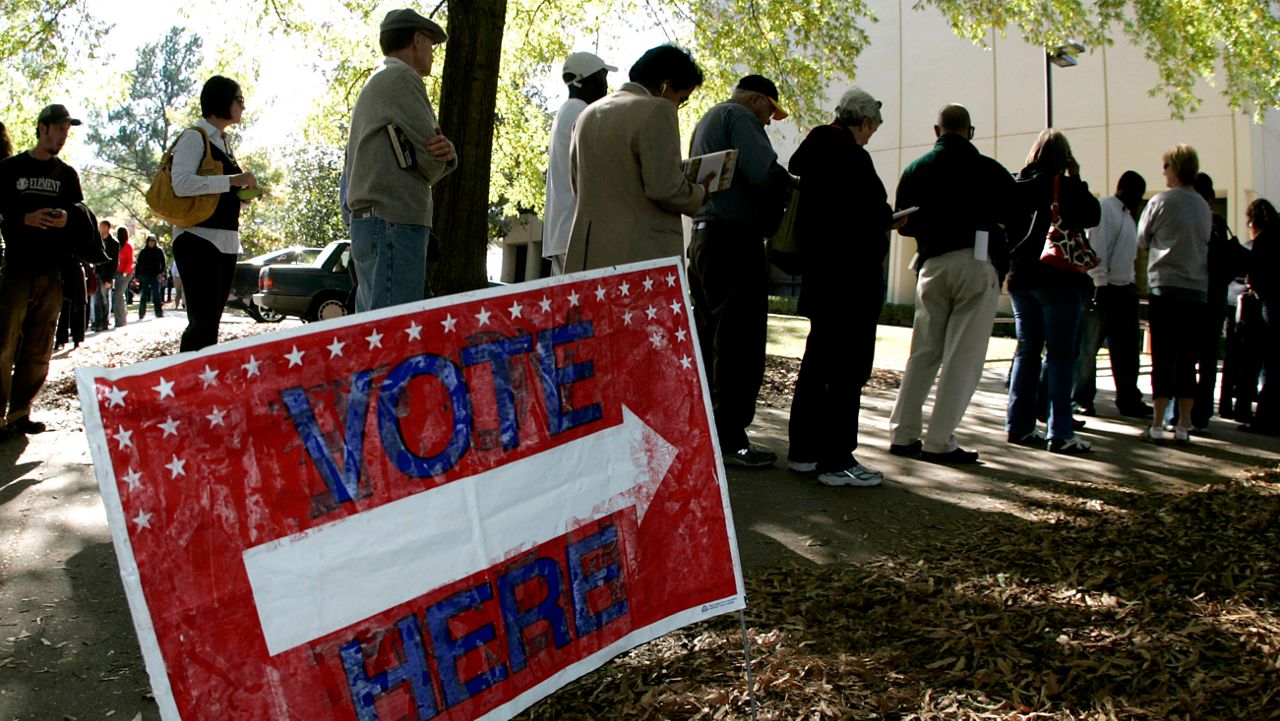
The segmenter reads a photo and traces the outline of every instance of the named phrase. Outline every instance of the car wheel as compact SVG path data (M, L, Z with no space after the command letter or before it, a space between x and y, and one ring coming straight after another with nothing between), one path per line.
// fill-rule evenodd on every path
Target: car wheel
M347 310L345 307L343 298L333 295L327 295L317 298L313 303L311 311L308 315L308 320L313 321L326 320L341 317L347 315Z
M247 309L250 316L254 318L257 322L266 323L279 323L286 317L273 309L250 302Z

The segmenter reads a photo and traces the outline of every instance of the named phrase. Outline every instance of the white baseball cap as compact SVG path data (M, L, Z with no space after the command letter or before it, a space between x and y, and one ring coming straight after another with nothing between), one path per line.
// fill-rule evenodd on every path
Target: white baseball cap
M563 76L573 76L566 81L570 85L578 86L581 80L602 70L607 70L615 73L619 68L607 64L598 56L589 52L576 52L567 57L563 67Z

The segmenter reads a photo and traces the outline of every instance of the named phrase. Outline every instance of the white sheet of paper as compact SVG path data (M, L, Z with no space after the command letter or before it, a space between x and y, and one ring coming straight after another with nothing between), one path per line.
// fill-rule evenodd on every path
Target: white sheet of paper
M974 259L982 261L989 261L989 256L988 249L989 235L988 231L982 230L975 231L974 246Z

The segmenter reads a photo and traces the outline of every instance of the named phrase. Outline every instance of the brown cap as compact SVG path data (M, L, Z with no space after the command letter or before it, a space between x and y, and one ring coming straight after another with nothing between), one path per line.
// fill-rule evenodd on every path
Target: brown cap
M447 34L441 26L428 18L424 17L414 10L406 8L406 9L393 10L387 13L380 25L380 33L392 30L409 29L425 32L437 43L444 43L447 39Z
M72 118L69 112L65 106L60 104L53 104L42 109L38 117L38 123L52 125L60 124L64 122L68 122L74 126L78 126L82 124L81 120Z

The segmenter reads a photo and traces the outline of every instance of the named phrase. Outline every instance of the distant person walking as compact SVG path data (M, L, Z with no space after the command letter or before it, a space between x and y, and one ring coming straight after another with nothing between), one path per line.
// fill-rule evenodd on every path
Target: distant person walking
M188 324L182 335L180 350L190 351L216 344L221 317L231 286L240 250L240 215L244 202L237 191L252 192L259 187L254 173L242 171L226 135L226 128L241 122L245 100L238 82L216 74L206 81L200 93L201 120L180 136L173 154L173 188L176 195L187 197L207 195L219 196L212 217L191 228L173 228L173 256L184 277ZM197 174L205 149L204 138L200 131L207 137L212 158L222 165L222 174L206 176ZM144 283L151 268L143 269L140 253L135 273ZM157 282L167 266L162 262L154 276ZM139 311L145 307L147 293L144 289ZM157 302L157 316L162 315ZM155 300L159 301L157 284Z
M1148 249L1149 323L1151 335L1154 415L1146 434L1152 442L1166 442L1171 438L1164 428L1165 414L1171 398L1176 397L1178 408L1172 439L1177 444L1188 444L1192 411L1197 391L1195 364L1206 306L1209 281L1207 260L1208 246L1212 231L1212 213L1203 198L1195 192L1193 185L1199 166L1198 156L1191 146L1183 144L1169 149L1163 156L1163 174L1168 190L1154 197L1145 208L1138 224L1138 246Z
M803 270L798 311L811 322L792 402L789 429L788 467L797 472L817 471L819 483L835 486L876 486L884 480L882 472L865 467L853 456L858 444L861 392L872 374L878 323L885 296L884 260L889 249L889 230L905 223L905 218L894 223L885 188L865 147L882 124L881 102L856 86L841 95L832 123L812 128L790 159L789 169L800 177L801 208L796 231L801 239Z
M140 292L138 319L142 320L146 314L148 302L152 303L156 317L163 317L161 286L167 264L167 259L156 237L152 235L147 237L145 247L139 252L136 264L136 274L139 280Z
M1136 283L1137 228L1136 221L1146 187L1145 179L1135 171L1127 170L1119 178L1115 194L1100 200L1101 217L1098 226L1089 231L1088 237L1091 247L1100 258L1100 265L1089 273L1095 286L1081 322L1079 349L1075 372L1073 400L1085 415L1095 415L1097 355L1104 341L1107 345L1115 388L1115 403L1120 415L1143 418L1151 416L1152 408L1145 403L1138 387L1140 343L1139 302Z
M688 52L670 44L647 50L629 70L630 83L584 110L576 123L571 146L572 179L578 201L566 257L566 271L571 272L645 260L683 256L684 246L681 214L694 215L706 199L707 187L687 179L683 174L677 111L703 82L703 74Z
M712 107L696 125L690 147L690 157L736 149L736 169L729 187L710 195L695 217L688 253L689 290L721 448L726 464L753 467L772 465L777 459L776 453L750 445L746 431L754 419L757 397L763 381L767 338L769 264L764 239L777 231L794 180L780 164L765 129L772 121L785 119L788 115L779 104L777 86L761 75L747 75L738 82L729 99Z
M111 302L115 280L118 271L119 243L112 234L110 221L100 221L99 227L105 251L110 259L106 262L97 265L94 270L97 276L97 289L93 297L94 309L94 330L101 332L109 329L110 312Z
M890 421L891 453L942 463L975 463L979 454L960 448L954 435L981 377L996 312L1002 273L1007 269L1006 225L1017 217L1013 177L996 161L980 154L971 141L975 132L967 109L954 103L943 108L933 129L938 139L933 149L907 167L897 187L896 207L903 209L919 206L920 210L909 216L900 234L917 238L917 283L911 349ZM936 377L937 387L927 435L923 436L923 406Z
M570 151L573 129L582 111L608 93L607 73L618 71L616 67L607 64L595 54L577 51L567 58L562 69L562 77L567 87L569 97L558 111L552 125L548 156L547 184L545 202L542 255L550 262L552 275L564 274L564 263L577 202L572 185Z
M379 45L385 57L383 67L369 78L355 103L347 145L344 172L348 205L351 211L351 254L357 278L355 308L358 312L421 300L426 295L428 254L433 214L432 186L459 165L454 146L439 126L422 78L431 74L435 46L448 40L441 26L410 9L390 10L380 24ZM398 158L389 133L390 126L413 157L404 164Z

